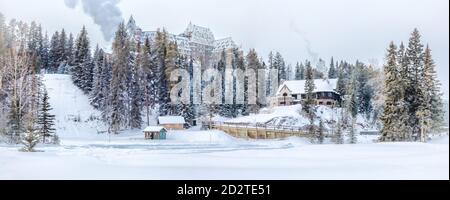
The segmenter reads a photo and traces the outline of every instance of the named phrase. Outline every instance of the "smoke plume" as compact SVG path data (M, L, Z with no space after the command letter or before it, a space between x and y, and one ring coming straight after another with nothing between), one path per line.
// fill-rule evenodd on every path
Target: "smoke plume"
M117 5L120 0L64 0L67 7L74 9L79 3L79 1L82 1L82 7L84 12L90 16L91 16L95 24L99 25L105 39L105 40L110 41L113 37L115 31L117 27L123 20L122 13Z
M296 26L294 21L292 20L291 19L290 25L290 29L301 37L304 41L306 45L307 54L308 53L312 60L312 64L316 65L319 64L319 55L317 52L313 51L312 46L310 40L306 37L306 33L302 31Z

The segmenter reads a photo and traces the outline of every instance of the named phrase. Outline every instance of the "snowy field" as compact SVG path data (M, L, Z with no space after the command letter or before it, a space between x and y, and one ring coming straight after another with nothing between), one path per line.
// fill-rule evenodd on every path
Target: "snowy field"
M17 151L21 146L13 146L0 143L0 179L35 179L39 180L82 179L96 180L121 179L154 179L158 180L177 179L293 179L411 179L449 179L449 135L435 137L430 143L373 143L375 136L359 136L357 145L339 145L329 144L319 145L311 144L308 140L294 137L281 140L251 140L237 139L219 131L200 131L196 130L168 132L168 140L160 141L147 141L139 130L126 132L118 136L110 137L106 134L98 134L104 131L106 126L97 119L100 114L92 109L86 96L71 83L70 77L62 75L46 75L44 81L50 96L50 103L54 109L52 113L56 115L56 127L61 139L61 146L41 145L36 148L42 152L26 153ZM298 118L298 112L275 111L262 117L246 117L240 118L250 121L269 120L274 117L291 116Z
M396 143L341 145L326 144L322 145L313 145L299 138L290 138L285 140L255 141L242 140L231 138L220 132L171 132L167 141L147 141L131 136L113 137L110 142L108 138L85 141L81 140L74 140L64 141L61 146L41 146L37 149L45 152L23 153L18 151L19 146L0 146L0 179L95 179L155 179L159 180L178 179L307 179L449 179L449 154L448 135L438 138L427 144L417 143Z

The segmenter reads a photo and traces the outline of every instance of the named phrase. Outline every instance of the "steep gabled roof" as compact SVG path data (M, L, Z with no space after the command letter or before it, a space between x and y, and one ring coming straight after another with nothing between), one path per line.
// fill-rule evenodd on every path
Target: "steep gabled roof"
M314 92L336 92L337 84L337 79L316 79L314 80L315 88ZM280 86L277 92L277 95L281 95L280 92L284 87L287 87L291 92L291 94L305 94L305 80L297 80L293 81L286 81L282 84Z

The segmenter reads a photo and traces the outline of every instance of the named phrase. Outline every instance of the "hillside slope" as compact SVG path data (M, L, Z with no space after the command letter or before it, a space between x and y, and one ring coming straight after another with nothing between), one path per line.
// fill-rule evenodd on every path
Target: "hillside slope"
M87 95L73 84L70 75L46 74L43 81L50 97L49 102L53 109L50 113L56 115L56 125L57 133L62 139L73 138L80 138L84 139L98 136L98 133L107 130L105 124L99 120L101 113L90 105L89 99Z

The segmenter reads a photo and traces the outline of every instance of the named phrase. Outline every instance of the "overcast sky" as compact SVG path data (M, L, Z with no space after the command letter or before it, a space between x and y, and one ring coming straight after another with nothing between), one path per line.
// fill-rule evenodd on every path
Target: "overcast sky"
M166 27L171 33L181 33L190 21L195 24L211 28L217 38L230 36L245 49L256 48L260 55L266 57L271 50L280 51L289 63L310 59L316 54L327 61L333 56L338 60L343 59L353 62L357 59L367 62L382 64L388 43L392 40L398 43L402 41L407 42L410 33L414 27L418 27L423 36L423 41L431 46L438 68L439 77L443 85L443 89L448 97L449 73L449 0L375 0L371 1L351 0L310 0L306 1L292 0L123 0L118 3L118 7L124 19L128 19L132 13L138 24L145 30L154 30L159 27ZM27 21L35 20L41 23L50 32L63 28L71 32L77 33L83 25L87 26L92 43L98 43L105 48L111 45L104 38L99 26L95 24L93 19L83 11L81 5L72 10L66 6L63 0L0 0L0 12L4 14L7 19L15 18ZM92 2L97 0L87 0Z

